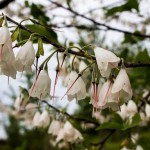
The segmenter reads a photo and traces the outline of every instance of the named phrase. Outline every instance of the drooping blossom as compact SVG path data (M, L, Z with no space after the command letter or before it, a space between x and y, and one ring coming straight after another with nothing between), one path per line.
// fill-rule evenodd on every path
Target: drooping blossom
M38 111L37 111L34 116L33 119L32 124L34 125L32 126L39 127L40 125L40 121L41 113Z
M30 90L30 96L35 97L36 97L42 100L43 98L43 100L47 98L47 97L51 97L50 96L51 80L49 76L47 71L45 70L41 70L37 78L34 82Z
M125 104L124 104L120 107L120 111L118 113L122 118L123 120L127 118L131 118L138 112L137 107L134 101L132 100L130 100L127 105Z
M0 75L4 75L3 74L9 77L9 76L15 79L16 77L15 61L15 59L12 47L12 42L9 30L8 29L6 26L2 26L4 27L0 27L1 38L0 39Z
M31 66L33 65L35 57L35 52L32 41L28 40L20 49L17 55L16 56L16 67L17 71L23 72L24 71L28 72L26 73L31 73L32 71Z
M111 89L112 94L115 94L115 97L114 97L117 101L117 99L121 101L122 102L130 100L132 97L132 91L130 81L125 69L121 69L118 74L112 87L112 91Z
M99 96L99 100L98 105L101 109L107 108L108 107L114 110L117 110L118 109L118 105L119 101L113 98L113 97L116 95L111 93L112 87L112 81L108 81L106 82L102 85L102 86L100 90Z
M39 119L39 123L40 127L45 127L49 125L50 119L48 112L45 110L44 110L41 115Z
M77 100L81 100L85 98L86 96L86 89L85 84L82 78L78 76L78 75L75 71L71 71L69 78L68 84L68 88L66 89L68 89L66 93L69 101L73 100L75 97Z
M104 48L96 47L94 50L95 55L97 64L101 74L103 77L107 77L109 76L111 71L113 68L117 68L120 61L120 58L118 57L112 52L108 50L102 49Z
M127 105L127 114L131 117L133 117L138 111L136 103L132 100L129 100L128 104Z
M58 142L62 140L64 140L64 141L73 143L78 141L79 140L83 140L83 138L81 134L78 130L73 127L69 121L67 121L64 125L64 127L60 129L60 130L57 136L56 142Z
M50 120L48 112L45 110L41 113L38 111L36 112L33 118L33 123L32 121L33 125L33 126L38 127L44 127L48 126Z
M146 104L145 107L145 113L147 118L150 118L150 105L148 104Z
M53 120L50 125L48 131L48 133L54 135L52 136L57 136L59 132L60 128L61 129L63 125L63 123L57 120Z

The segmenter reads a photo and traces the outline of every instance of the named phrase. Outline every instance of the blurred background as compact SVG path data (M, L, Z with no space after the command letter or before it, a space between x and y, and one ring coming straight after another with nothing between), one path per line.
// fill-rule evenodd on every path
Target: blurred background
M127 62L141 63L150 63L150 43L149 39L150 31L150 0L75 0L45 0L41 1L35 0L0 0L0 13L3 13L19 23L24 20L21 24L38 33L43 34L52 41L66 47L74 45L77 46L82 47L87 46L86 51L90 54L94 54L92 47L88 46L89 44L94 45L108 49L112 51ZM110 150L114 149L117 150L127 147L130 149L135 149L136 145L141 145L146 150L150 149L150 141L149 137L150 133L149 126L149 119L142 122L141 118L135 118L135 124L123 130L119 129L114 125L119 120L115 115L114 123L112 126L107 126L106 130L96 130L96 127L92 128L92 125L81 122L81 126L73 120L71 120L73 125L81 132L85 140L85 141L78 144L66 144L62 143L56 144L53 136L47 133L48 128L34 128L32 125L25 122L25 117L19 117L15 115L15 108L14 104L16 99L21 93L23 88L29 90L35 78L35 67L33 66L34 73L30 75L23 73L23 77L19 72L16 80L10 78L9 84L7 77L2 75L0 77L0 150L47 150L68 149L95 150L100 148ZM86 99L76 104L76 100L69 102L66 97L61 102L60 100L66 90L67 81L66 77L70 70L72 57L69 55L65 61L61 76L56 87L55 98L55 103L49 102L61 110L65 111L69 114L91 119L100 123L109 122L113 118L116 113L112 112L107 109L100 114L98 114L98 119L92 118L92 105L89 104L90 100L90 97L88 93ZM133 68L128 69L129 75L134 93L134 97L133 98L139 108L141 106L138 112L145 116L145 104L141 103L141 99L145 98L148 102L150 98L150 71L148 67L143 67L141 68ZM48 71L52 81L51 94L52 94L56 71L57 64L56 57L52 57L49 63ZM40 56L39 63L40 65L43 61L55 48L51 45L44 42L44 56ZM102 143L98 141L101 141L105 135L109 134L109 130L117 130L113 136L105 145L101 147ZM90 90L90 78L86 77L91 73L89 69L84 81L87 85L87 94ZM77 58L75 65L79 68L82 59L86 64L86 59ZM16 27L12 22L8 21L9 28L12 33ZM22 40L29 38L28 34L22 31L21 35ZM19 47L15 46L18 41L13 42L15 55L18 51ZM37 52L38 46L36 41L34 47ZM59 54L60 63L63 55ZM28 19L32 19L39 22L39 24ZM135 137L135 142L132 141L132 137ZM65 117L59 116L61 119ZM43 28L42 24L46 25Z

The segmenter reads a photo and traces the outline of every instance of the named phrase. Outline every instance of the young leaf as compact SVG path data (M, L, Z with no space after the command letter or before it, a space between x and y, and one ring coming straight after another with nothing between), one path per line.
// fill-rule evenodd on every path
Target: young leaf
M18 26L14 31L11 37L12 41L14 42L18 37L20 30Z
M0 28L2 26L4 19L4 17L0 18Z
M43 42L41 38L39 38L38 41L38 53L43 56L44 54Z

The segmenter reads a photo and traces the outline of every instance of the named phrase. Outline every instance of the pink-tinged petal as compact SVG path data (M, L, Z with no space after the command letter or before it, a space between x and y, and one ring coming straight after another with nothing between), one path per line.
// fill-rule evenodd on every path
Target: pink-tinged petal
M111 91L113 94L118 93L120 98L127 99L129 99L127 100L131 99L132 95L132 91L130 81L128 76L125 70L126 69L121 69L118 75L117 76L115 81L112 87L112 91Z

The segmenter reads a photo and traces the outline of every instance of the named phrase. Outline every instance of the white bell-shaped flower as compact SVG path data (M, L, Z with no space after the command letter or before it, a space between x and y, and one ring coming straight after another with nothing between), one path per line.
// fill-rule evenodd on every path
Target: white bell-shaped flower
M72 126L70 122L67 121L64 125L65 126L61 129L60 130L57 137L56 142L60 142L58 141L63 140L67 142L72 142L73 143L79 140L83 140L83 138L80 132Z
M64 128L61 128L58 133L56 140L57 143L65 138L65 135Z
M117 104L119 101L115 99L112 98L116 95L114 94L111 93L112 86L112 82L110 81L106 81L108 82L105 82L102 86L100 90L99 97L99 101L98 103L99 107L103 108L103 109L108 107L114 110L117 110L118 108L118 104Z
M114 98L118 99L119 101L119 98L121 102L127 101L131 99L132 97L132 91L130 81L125 69L121 69L115 80L114 84L113 84L111 92L113 93L111 94L115 94L115 97Z
M120 106L120 111L118 111L118 113L124 121L128 116L127 106L124 104Z
M83 140L83 138L80 132L72 126L72 125L68 120L64 125L65 139L67 139L68 142L74 142L78 140L79 138L79 140Z
M141 145L137 145L135 150L144 150L142 146Z
M14 106L16 110L20 110L22 101L23 100L19 97L21 96L18 96L15 101Z
M40 121L41 113L38 111L37 111L34 116L33 119L32 124L34 125L32 126L39 127L40 125Z
M138 112L137 107L137 106L133 100L130 100L127 105L127 115L128 113L129 117L132 117Z
M0 40L0 45L2 45L8 42L11 38L10 33L7 27L5 26L1 27L0 28L1 37Z
M34 62L35 57L35 53L32 41L27 41L21 48L18 53L16 57L16 69L21 72L25 70L26 71L28 72L26 73L31 73L32 71L31 67Z
M4 74L5 75L9 77L9 76L15 79L16 79L16 75L15 62L14 60L10 61L6 61L8 62L4 61L1 61L0 64L0 75Z
M150 105L148 104L146 104L145 109L145 113L147 118L150 118Z
M33 86L31 88L30 92L30 96L39 98L39 99L43 100L47 98L48 97L50 97L50 90L51 84L51 80L49 76L47 71L45 70L41 70L37 79L36 81L35 79Z
M101 74L103 77L107 77L109 76L112 69L113 68L117 68L120 61L120 58L118 57L112 52L99 47L96 47L94 50L95 55L97 64Z
M63 123L57 120L53 120L50 125L48 131L48 133L54 135L52 136L57 136L59 132L59 131L62 127Z
M14 53L13 52L12 47L12 43L10 33L7 27L3 26L5 27L1 27L0 30L1 34L0 43L0 75L4 74L5 75L9 77L10 76L15 79L16 77L15 61Z
M68 90L67 94L68 98L69 101L74 99L75 98L78 100L84 99L86 96L86 89L85 84L82 78L80 76L78 79L78 75L75 71L71 71L69 78L68 85Z
M44 110L41 115L39 119L39 123L41 127L45 127L49 125L50 119L48 112L45 110Z
M27 118L32 118L34 116L37 106L38 108L37 104L32 103L28 103L25 108L26 112L25 112L27 116Z

